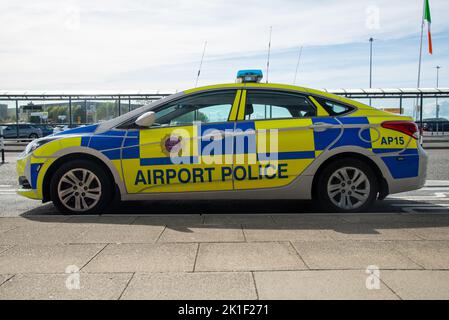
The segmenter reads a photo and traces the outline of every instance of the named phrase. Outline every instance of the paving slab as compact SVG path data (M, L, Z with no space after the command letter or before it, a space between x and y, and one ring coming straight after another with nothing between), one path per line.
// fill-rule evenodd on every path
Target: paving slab
M168 225L162 234L159 240L161 242L232 242L238 242L245 241L245 239L240 225L230 226L207 226L203 225L191 226L178 226Z
M5 227L17 227L27 225L36 225L44 226L53 223L59 223L69 220L69 216L58 215L60 216L44 216L34 217L30 216L8 217L0 216L0 226Z
M122 274L118 273L110 274L91 274L79 273L79 289L77 289L77 280L73 279L74 274L18 274L0 287L0 300L7 300L12 299L27 300L43 299L46 300L69 299L118 299L131 278L132 274Z
M386 270L380 272L380 278L397 294L403 299L420 299L418 300L427 299L449 300L449 271L431 270Z
M306 269L306 267L290 243L283 242L261 242L259 243L206 243L200 244L195 271L241 271L264 270L291 270Z
M83 245L77 244L60 244L58 245L40 245L16 246L0 254L0 273L9 273L13 274L20 273L59 273L64 272L68 266L76 266L80 269L101 250L104 248L104 245L90 244Z
M330 236L336 240L421 240L421 238L414 234L408 231L407 227L401 226L395 226L395 225L386 223L382 225L370 224L364 224L347 223L343 224L336 225Z
M193 273L167 273L135 274L123 295L122 299L187 299L192 300L227 299L257 299L253 278L250 272L221 272L220 273L210 272L205 273L199 272Z
M449 241L397 241L396 244L396 249L403 254L412 260L426 269L449 269Z
M308 241L292 242L293 245L310 269L365 269L371 265L375 265L382 269L421 269L421 267L395 249L394 243L381 241Z
M48 244L59 244L76 243L83 235L88 230L86 225L82 226L78 225L66 225L59 223L51 223L47 224L26 224L11 230L1 233L0 234L0 244L5 245L13 245L18 244L18 245L41 244L43 245Z
M6 232L13 229L17 228L17 226L6 224L1 224L1 220L0 223L0 233Z
M283 225L308 225L313 224L324 225L335 224L339 223L344 222L341 217L341 215L323 214L290 214L286 215L282 214L273 214L272 216L274 221L278 224Z
M84 268L83 271L90 272L170 272L193 271L194 263L198 245L194 244L156 243L158 244L113 244L109 245Z
M204 216L198 214L192 215L183 215L155 215L141 216L137 217L133 224L138 225L145 225L164 226L169 225L173 226L180 225L186 226L203 224Z
M242 224L261 225L272 225L274 222L270 215L252 214L210 214L205 216L204 224L209 225L238 225Z
M7 250L13 246L4 245L0 245L0 254L6 251Z
M310 225L294 226L295 225L285 226L273 225L269 226L251 225L244 225L243 228L246 240L250 242L267 241L292 241L305 240L310 241L327 240L331 240L332 229L331 231L324 226L318 227Z
M256 285L260 299L299 299L297 300L309 299L399 299L390 289L379 281L379 289L367 289L366 284L368 274L361 270L328 270L326 271L284 271L256 272L254 273Z
M449 240L449 226L442 226L440 227L424 227L412 228L406 229L410 232L423 239L428 240Z
M14 275L4 274L0 274L0 286L13 276Z
M103 224L97 225L88 225L84 232L74 239L73 242L80 243L154 243L159 237L164 229L164 226L142 225L135 225Z
M67 220L63 221L66 224L74 225L79 224L81 225L86 224L90 226L113 225L129 225L133 223L138 217L132 216L121 216L117 215L115 216L70 216Z

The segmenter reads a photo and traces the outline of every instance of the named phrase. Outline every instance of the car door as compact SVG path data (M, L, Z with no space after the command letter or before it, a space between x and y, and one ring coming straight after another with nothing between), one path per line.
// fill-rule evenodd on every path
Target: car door
M122 152L122 167L127 190L129 194L171 192L229 190L233 189L232 174L226 174L232 171L232 133L241 94L241 90L219 90L210 92L203 92L182 97L154 110L156 118L155 123L150 127L129 128L125 139Z
M8 125L3 131L4 137L7 138L12 138L17 137L17 129L16 125Z
M248 88L242 95L241 106L238 113L238 120L236 124L236 129L234 175L234 186L235 190L279 187L287 185L302 173L315 159L314 132L312 128L312 119L317 113L316 107L308 97L299 93L277 90L255 89ZM246 140L239 139L238 131L249 131L245 136Z

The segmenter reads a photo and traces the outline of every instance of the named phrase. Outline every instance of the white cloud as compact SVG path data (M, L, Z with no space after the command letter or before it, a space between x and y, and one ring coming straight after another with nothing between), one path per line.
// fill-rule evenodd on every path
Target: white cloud
M141 88L171 90L191 85L198 65L204 40L208 41L205 67L222 72L227 71L225 65L231 68L239 67L238 60L223 62L224 57L242 57L241 61L249 62L244 57L251 54L263 54L267 48L268 26L273 25L272 45L275 51L300 46L328 46L364 42L372 35L384 41L415 35L419 32L420 18L422 6L420 0L382 1L359 1L355 0L333 1L269 1L255 0L239 1L235 0L149 1L104 0L96 1L25 1L3 0L0 5L0 44L0 88L71 89L71 88L100 89L113 86L117 89L128 88ZM433 33L449 28L445 13L449 11L449 2L432 0ZM367 29L367 22L372 21L373 8L379 11L378 29ZM140 70L153 70L157 76L148 75L133 80L132 75ZM232 69L226 75L210 77L215 81L230 81L236 70ZM162 68L170 69L172 73L164 76ZM263 60L259 59L253 64L263 66ZM218 59L223 65L214 64L214 59ZM120 82L122 76L128 80Z

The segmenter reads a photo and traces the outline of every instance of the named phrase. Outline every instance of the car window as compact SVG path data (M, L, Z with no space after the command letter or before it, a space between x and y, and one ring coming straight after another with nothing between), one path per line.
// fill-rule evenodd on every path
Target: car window
M303 95L272 91L255 91L248 90L247 94L245 110L245 120L275 119L290 118L296 118L311 117L316 115L316 110L310 101Z
M338 103L334 101L329 100L319 97L314 97L317 102L331 115L335 116L336 115L342 115L347 113L353 110L354 108L350 106Z
M161 108L155 112L156 114L156 119L153 127L162 126L171 126L188 125L194 122L210 123L227 121L235 98L235 90L227 90L229 91L210 93L206 93L178 100Z

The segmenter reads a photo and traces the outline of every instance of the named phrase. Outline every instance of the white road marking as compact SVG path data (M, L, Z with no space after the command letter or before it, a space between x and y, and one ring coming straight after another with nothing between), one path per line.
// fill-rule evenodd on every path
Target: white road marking
M440 211L442 212L432 212L432 214L435 214L448 215L448 208L446 207L406 207L408 208L403 208L403 211L407 213L416 214L420 214L420 212L415 211L418 210L424 210L428 209L433 210Z
M416 190L419 191L448 191L449 193L449 188L447 187L423 187L423 188Z
M426 180L425 187L440 186L445 186L449 187L449 180Z
M394 203L389 205L396 207L444 207L449 208L449 203L423 203L411 204L407 203L403 204L398 203Z
M393 199L400 200L404 200L423 201L433 200L444 201L449 201L449 199L447 196L449 192L435 192L434 195L417 196L413 195L401 196L392 196L387 198L391 200Z

